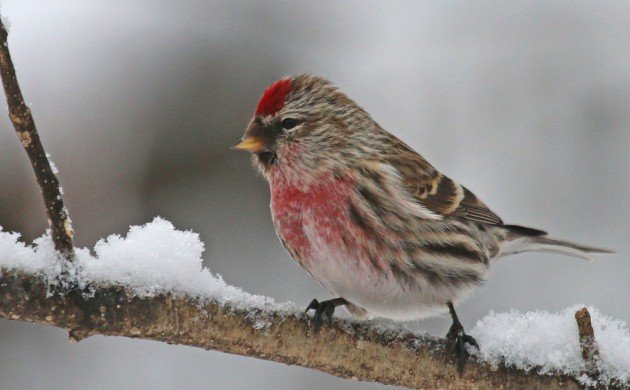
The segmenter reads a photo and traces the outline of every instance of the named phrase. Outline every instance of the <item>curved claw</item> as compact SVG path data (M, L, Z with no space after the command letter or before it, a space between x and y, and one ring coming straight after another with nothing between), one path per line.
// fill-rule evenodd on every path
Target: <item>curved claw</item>
M305 313L311 310L316 310L313 318L313 329L315 333L318 333L323 323L325 318L329 325L332 324L332 318L336 307L348 303L342 298L338 298L334 299L320 302L316 299L313 299L306 308Z
M310 310L317 310L320 304L318 300L317 299L313 299L309 304L305 310L304 313L306 313Z
M479 345L472 336L465 334L463 328L452 326L447 335L447 347L450 352L454 354L457 361L458 372L461 377L464 372L466 364L470 356L466 344L479 349Z

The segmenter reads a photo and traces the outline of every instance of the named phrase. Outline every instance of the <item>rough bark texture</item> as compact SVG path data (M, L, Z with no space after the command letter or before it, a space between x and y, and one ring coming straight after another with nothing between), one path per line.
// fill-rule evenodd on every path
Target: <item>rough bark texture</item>
M583 308L576 312L575 316L578 327L578 331L581 349L582 349L582 358L586 361L588 373L593 376L597 373L597 360L599 352L595 337L594 330L592 326L590 313L588 312L587 308Z
M136 298L120 287L102 286L91 292L58 290L47 297L49 290L44 282L36 276L5 271L0 273L0 317L37 323L46 323L68 330L71 340L77 341L95 334L148 339L203 348L317 369L339 377L397 385L413 388L471 388L484 389L507 388L579 388L571 378L541 376L503 368L496 369L473 361L468 363L464 377L459 377L455 366L444 352L443 341L393 331L382 334L366 325L336 320L332 326L324 326L319 334L313 335L307 317L285 317L277 313L271 313L254 319L251 314L211 302L202 304L193 300L162 295L147 299Z
M54 243L56 250L62 253L70 260L73 256L72 231L71 223L64 206L57 178L52 170L45 151L40 140L31 112L25 103L19 86L9 50L7 41L8 35L5 27L0 19L0 72L8 106L10 119L28 155L43 196Z

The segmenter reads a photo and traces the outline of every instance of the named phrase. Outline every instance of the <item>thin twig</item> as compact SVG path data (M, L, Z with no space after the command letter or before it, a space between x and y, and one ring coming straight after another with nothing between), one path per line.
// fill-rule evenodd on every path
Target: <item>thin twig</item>
M597 359L599 352L594 332L591 321L591 317L586 307L585 307L575 312L575 318L578 326L578 330L580 345L582 352L582 357L587 365L587 371L592 375L597 373Z
M56 250L62 253L66 258L71 259L74 255L72 239L73 231L68 213L64 206L58 180L52 169L42 144L29 108L25 103L19 86L7 42L8 34L4 25L0 19L0 72L8 106L10 119L28 155L42 193Z

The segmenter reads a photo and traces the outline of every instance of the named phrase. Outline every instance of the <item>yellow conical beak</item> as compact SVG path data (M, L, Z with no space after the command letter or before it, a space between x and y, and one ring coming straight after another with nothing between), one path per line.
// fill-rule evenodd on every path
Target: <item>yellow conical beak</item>
M241 150L248 151L252 153L260 153L266 150L267 148L266 142L260 138L254 136L250 136L245 138L240 142L235 145L230 149L235 150Z

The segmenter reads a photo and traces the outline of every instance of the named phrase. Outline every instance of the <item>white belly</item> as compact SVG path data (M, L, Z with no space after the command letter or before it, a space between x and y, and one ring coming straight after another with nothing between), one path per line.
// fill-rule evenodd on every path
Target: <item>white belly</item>
M402 284L398 278L375 271L365 259L358 258L351 253L343 253L340 247L336 245L330 245L326 239L318 236L317 231L306 225L303 230L310 243L312 248L310 261L304 265L308 272L324 286L334 294L367 311L368 318L381 317L400 321L415 320L434 316L448 310L447 301L459 302L466 298L471 293L475 286L467 285L456 287L446 287L440 284L432 284L420 276L414 279L415 283L411 285ZM486 269L483 266L481 272L485 273Z

